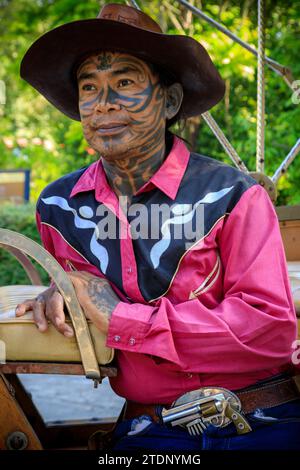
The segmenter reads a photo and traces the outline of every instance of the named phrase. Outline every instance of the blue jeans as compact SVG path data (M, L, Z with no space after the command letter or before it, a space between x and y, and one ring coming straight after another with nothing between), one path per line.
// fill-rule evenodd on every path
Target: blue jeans
M246 416L252 428L251 432L238 436L233 423L224 428L208 427L204 434L197 436L192 436L184 429L178 426L171 428L152 421L145 429L134 435L126 435L131 429L132 419L123 421L116 426L112 451L152 451L156 452L163 451L189 451L212 450L300 450L300 399L271 408L258 410Z

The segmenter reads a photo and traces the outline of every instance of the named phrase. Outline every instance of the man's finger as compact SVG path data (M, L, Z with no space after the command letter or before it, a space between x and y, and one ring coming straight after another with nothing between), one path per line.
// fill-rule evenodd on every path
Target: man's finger
M23 315L28 311L33 310L34 303L37 301L34 299L29 299L17 305L15 312L16 317L22 316Z
M39 331L44 332L48 329L48 324L45 315L45 303L40 301L35 301L33 305L33 313L35 322L39 330Z
M72 337L74 334L73 329L65 322L64 305L64 300L59 292L54 292L51 298L47 304L46 311L46 315L58 331L67 337Z
M72 327L69 326L65 321L66 320L62 320L60 315L54 317L54 325L60 333L67 337L71 337L75 335L74 334Z

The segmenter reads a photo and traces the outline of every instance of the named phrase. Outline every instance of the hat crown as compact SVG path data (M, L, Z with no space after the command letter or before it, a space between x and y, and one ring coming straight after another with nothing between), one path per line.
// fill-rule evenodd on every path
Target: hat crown
M125 5L111 3L113 4L106 4L100 11L97 18L111 20L123 23L126 23L130 25L138 28L147 30L158 33L162 33L162 30L158 24L150 17L141 11L135 8Z

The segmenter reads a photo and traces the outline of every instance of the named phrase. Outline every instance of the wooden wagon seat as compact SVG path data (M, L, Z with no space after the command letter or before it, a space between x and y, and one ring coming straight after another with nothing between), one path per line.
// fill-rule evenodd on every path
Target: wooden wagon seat
M0 287L0 312L6 312L6 315L0 314L0 349L0 363L3 358L5 344L5 355L6 361L28 361L59 362L72 362L81 363L81 358L75 337L67 338L60 334L50 323L48 330L43 334L39 332L33 320L32 312L28 312L24 316L17 318L13 317L15 307L20 301L34 297L46 289L44 286L12 286ZM114 351L106 346L106 337L92 323L88 322L89 327L93 342L98 363L101 365L109 364L112 360L114 355Z

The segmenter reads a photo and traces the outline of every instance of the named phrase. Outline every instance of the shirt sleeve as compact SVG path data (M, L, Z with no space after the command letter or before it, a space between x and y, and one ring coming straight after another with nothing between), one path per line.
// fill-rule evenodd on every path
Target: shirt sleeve
M225 220L218 242L221 261L224 269L223 286L223 300L213 309L208 308L202 304L200 298L189 300L173 305L167 297L163 297L153 306L120 302L115 309L111 317L107 341L107 345L125 351L136 352L158 357L176 364L184 370L206 373L222 373L247 372L281 366L290 362L292 351L292 343L296 337L296 318L287 271L285 255L276 213L267 193L261 186L255 185L244 193L232 211Z

